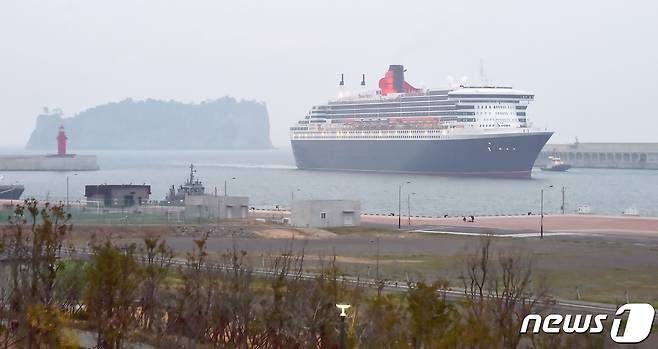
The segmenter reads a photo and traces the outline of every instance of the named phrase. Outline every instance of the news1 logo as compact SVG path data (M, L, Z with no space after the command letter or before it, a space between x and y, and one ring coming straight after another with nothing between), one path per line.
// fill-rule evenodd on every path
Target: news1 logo
M649 337L656 313L652 305L644 303L628 303L618 308L612 321L612 327L610 331L610 335L612 340L617 343L631 344L640 343ZM557 334L561 332L566 334L577 333L602 333L604 330L604 323L608 318L608 314L586 315L579 314L575 315L550 314L543 317L538 314L529 314L523 320L520 333L527 333L531 323L534 321L532 328L531 333L538 334L542 332L549 334ZM622 320L620 316L627 312L628 316L624 328L622 329Z

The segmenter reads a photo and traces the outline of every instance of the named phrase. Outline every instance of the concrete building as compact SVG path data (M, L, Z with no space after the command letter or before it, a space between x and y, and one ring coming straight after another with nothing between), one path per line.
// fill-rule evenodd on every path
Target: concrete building
M355 200L293 200L291 209L290 224L296 227L335 227L356 226L360 225L360 217L361 213L360 206L360 202Z
M108 185L104 184L102 185L89 185L85 186L85 196L87 201L98 202L103 207L113 208L120 207L130 207L143 204L143 203L148 201L151 193L151 189L150 185Z
M555 155L574 167L589 168L611 168L634 169L658 169L658 143L574 143L572 144L549 144L545 145L535 164L537 166L545 165L548 161L548 156Z
M246 219L248 216L249 202L248 197L230 196L200 195L185 195L185 219L208 219L213 220L236 219Z

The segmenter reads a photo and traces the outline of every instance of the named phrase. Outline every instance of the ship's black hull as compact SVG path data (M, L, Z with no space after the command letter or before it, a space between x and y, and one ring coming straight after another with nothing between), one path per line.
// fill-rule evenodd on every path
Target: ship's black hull
M295 139L291 141L296 163L298 169L366 171L452 175L523 178L529 178L534 163L540 151L551 136L553 132L535 132L533 133L505 134L467 138L436 140L299 140Z
M20 185L0 185L0 200L19 200L24 190L24 187Z

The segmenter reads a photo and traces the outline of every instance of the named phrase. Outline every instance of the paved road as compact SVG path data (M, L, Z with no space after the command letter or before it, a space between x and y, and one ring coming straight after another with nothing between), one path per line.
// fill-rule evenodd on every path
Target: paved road
M565 232L587 234L620 235L643 237L658 237L658 218L614 216L580 215L545 215L544 220L544 231L555 232ZM402 228L406 229L449 228L457 231L480 232L489 231L495 234L504 232L521 233L531 233L540 231L540 216L498 216L476 217L474 222L464 221L461 217L435 218L411 217L411 226L407 217L402 217ZM397 217L364 215L361 222L366 225L397 226L398 222Z
M586 215L566 214L568 215L544 215L544 228L545 236L596 236L620 238L658 239L658 218L647 217ZM529 216L493 216L475 217L475 222L465 221L460 217L439 218L435 217L413 217L402 216L401 223L401 230L434 233L442 232L463 233L462 235L483 235L487 234L500 235L516 234L520 237L537 237L540 229L540 217L536 215ZM398 216L391 216L363 214L360 219L363 227L398 228ZM250 212L252 217L270 219L279 219L290 216L288 211L272 211L258 210Z

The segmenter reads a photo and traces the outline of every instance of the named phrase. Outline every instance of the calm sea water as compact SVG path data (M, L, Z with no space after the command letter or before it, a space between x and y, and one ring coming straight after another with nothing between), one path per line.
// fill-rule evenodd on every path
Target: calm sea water
M170 185L183 183L189 172L189 164L193 163L198 169L197 175L205 184L207 192L212 193L216 188L221 195L226 179L229 195L244 195L250 197L251 206L269 208L279 205L288 206L293 192L296 199L361 199L363 212L382 213L396 212L398 205L398 184L411 181L403 186L402 204L403 212L407 212L409 196L412 215L455 215L516 214L540 210L540 189L551 185L555 187L545 191L544 203L546 212L558 212L561 204L561 187L566 186L566 209L573 212L580 205L589 205L594 213L617 214L630 207L637 208L643 216L658 216L658 171L638 170L573 169L566 173L556 173L533 171L533 179L525 180L447 177L437 176L319 171L303 171L295 168L292 153L289 148L259 151L131 151L95 152L102 170L93 172L64 173L48 172L5 172L3 183L21 182L27 188L24 197L31 196L51 200L64 199L66 195L66 176L70 182L69 193L71 200L83 198L85 184L150 184L152 188L152 199L163 199Z

